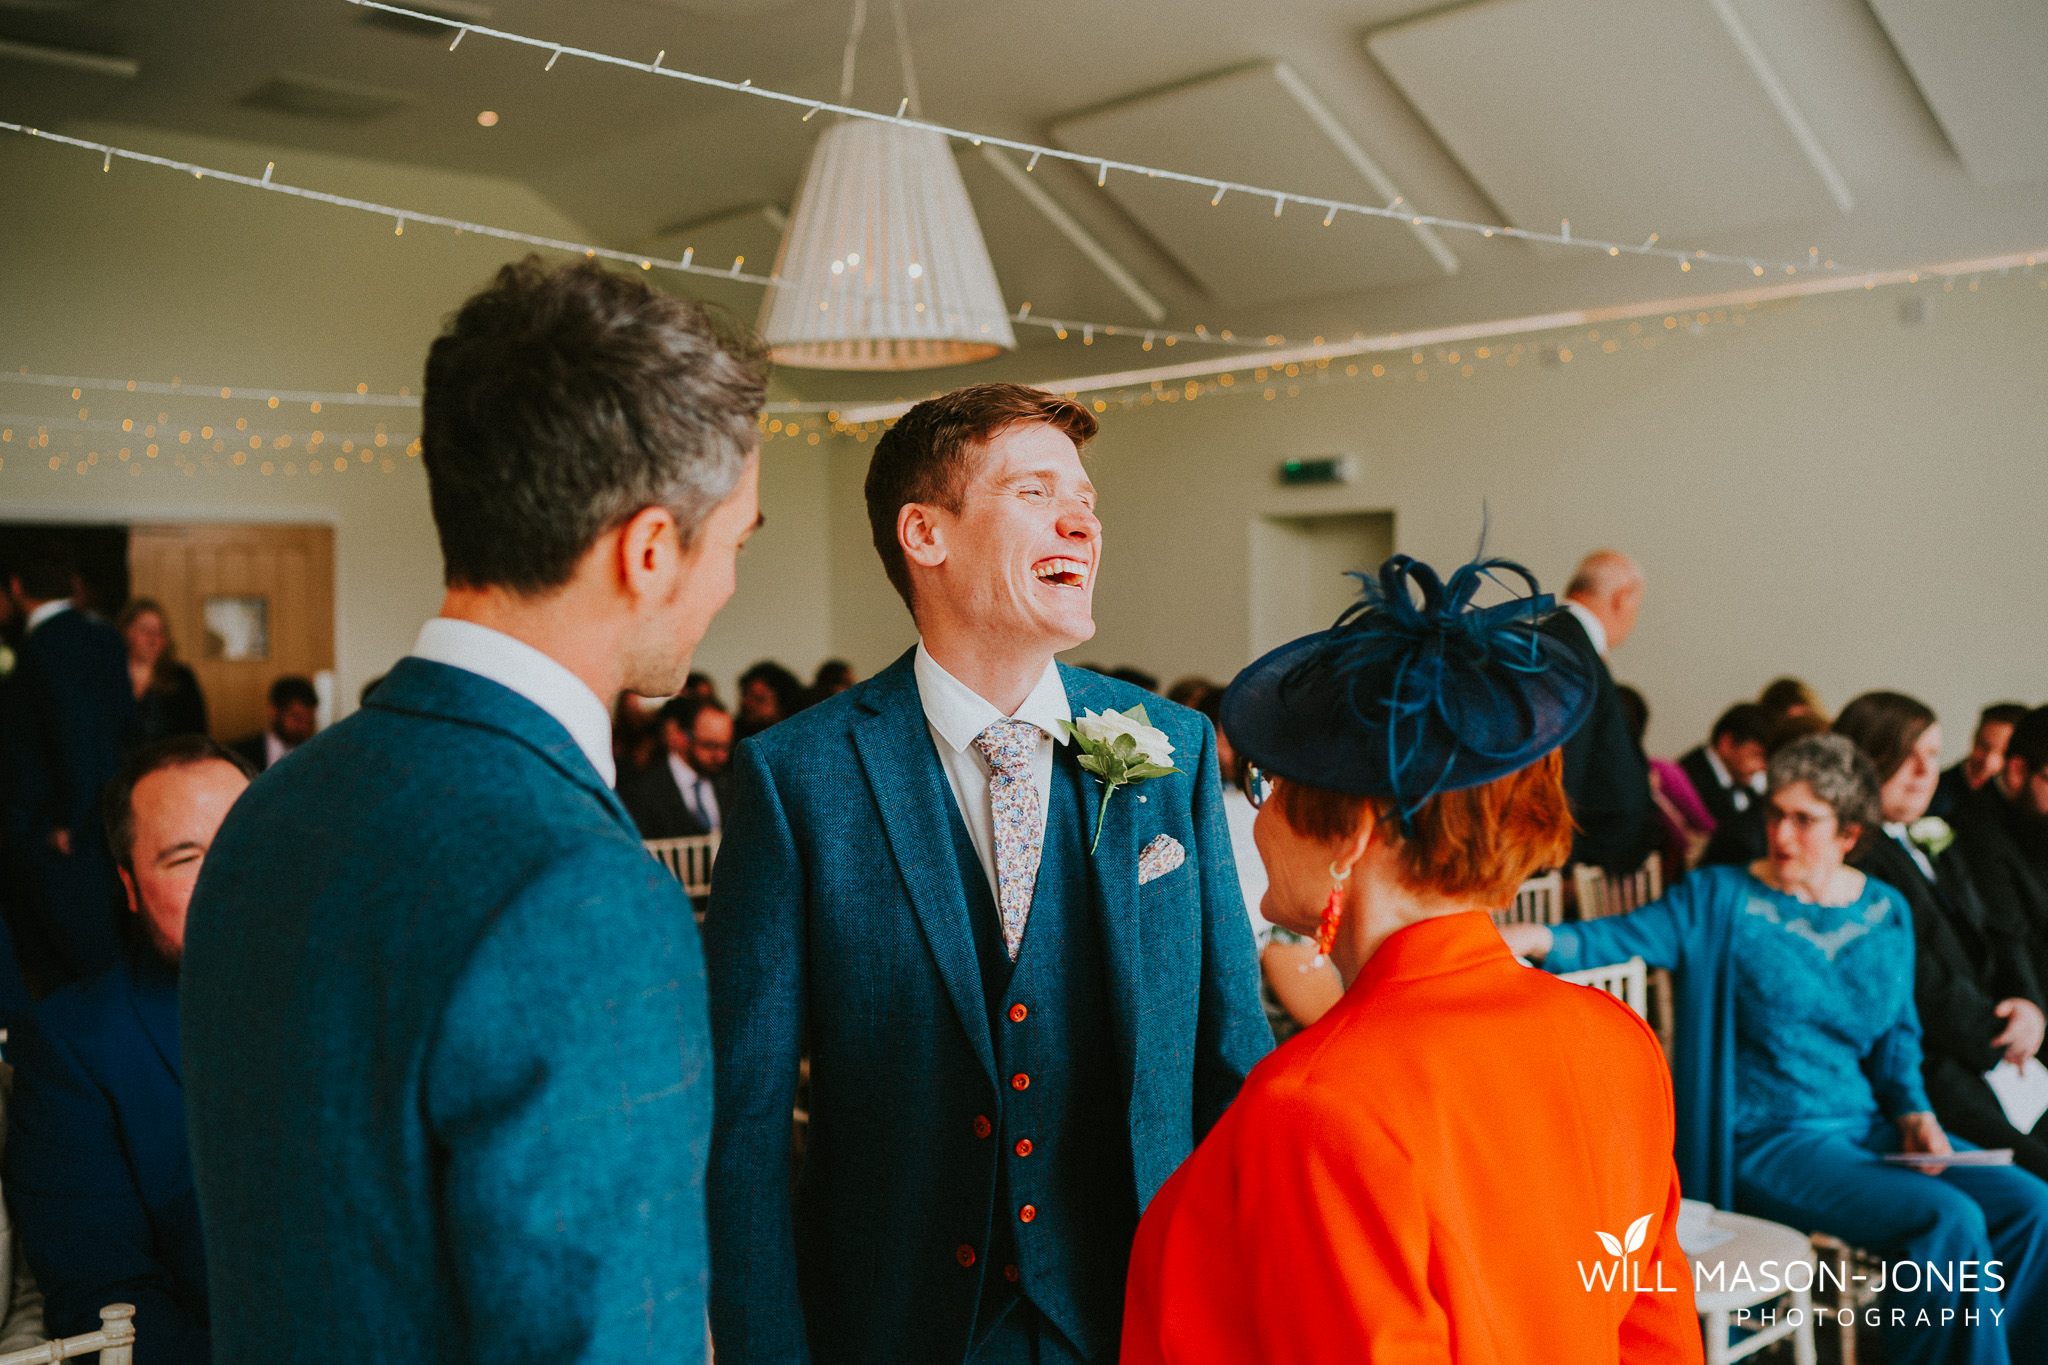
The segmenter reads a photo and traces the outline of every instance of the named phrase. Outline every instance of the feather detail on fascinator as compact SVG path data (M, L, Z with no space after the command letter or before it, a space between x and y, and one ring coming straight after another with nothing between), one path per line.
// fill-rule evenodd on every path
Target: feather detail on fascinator
M1223 702L1223 722L1233 746L1271 774L1310 786L1391 800L1406 831L1416 811L1441 792L1477 786L1518 770L1560 745L1585 722L1594 702L1596 682L1591 662L1567 644L1540 632L1536 624L1556 606L1527 569L1504 558L1481 558L1462 565L1444 582L1428 564L1397 554L1374 575L1360 574L1361 596L1330 629L1285 644L1252 664L1234 680ZM1476 606L1473 599L1487 583L1507 587L1516 578L1527 592L1491 606Z

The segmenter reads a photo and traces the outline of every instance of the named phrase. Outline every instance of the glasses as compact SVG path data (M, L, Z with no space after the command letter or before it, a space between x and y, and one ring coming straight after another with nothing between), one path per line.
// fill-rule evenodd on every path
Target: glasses
M1273 786L1273 779L1254 764L1248 763L1245 768L1243 786L1248 799L1255 809L1261 807L1270 794Z

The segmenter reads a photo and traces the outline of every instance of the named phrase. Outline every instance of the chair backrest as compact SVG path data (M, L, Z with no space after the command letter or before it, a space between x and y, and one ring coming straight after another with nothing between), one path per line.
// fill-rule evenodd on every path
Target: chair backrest
M676 876L689 896L697 900L708 896L711 888L713 866L722 835L717 832L704 835L643 841L647 850Z
M1574 890L1580 919L1594 919L1627 913L1658 898L1662 893L1661 855L1653 852L1636 871L1620 876L1611 876L1598 867L1582 864L1573 867Z
M1563 882L1561 870L1553 870L1524 881L1507 907L1493 913L1495 924L1533 923L1551 925L1561 923L1563 906Z
M0 1355L0 1365L41 1365L98 1352L101 1365L132 1365L136 1331L133 1323L134 1307L127 1304L110 1304L100 1310L101 1328L94 1332L52 1341Z
M1620 999L1639 1015L1647 1018L1647 973L1644 958L1634 957L1622 963L1559 974L1558 979L1604 991Z

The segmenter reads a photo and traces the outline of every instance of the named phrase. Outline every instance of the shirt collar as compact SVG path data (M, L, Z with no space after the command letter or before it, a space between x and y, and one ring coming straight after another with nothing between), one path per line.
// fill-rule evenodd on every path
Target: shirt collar
M467 671L508 688L538 706L563 726L608 787L616 784L616 764L611 748L611 722L605 703L573 672L545 653L509 635L470 621L436 617L423 624L411 655Z
M1719 785L1725 789L1733 788L1735 784L1732 774L1710 743L1703 751L1712 772Z
M667 761L671 775L679 790L694 805L694 795L703 779L682 757L670 750L667 754Z
M1592 611L1576 600L1567 599L1564 607L1577 618L1589 637L1598 655L1604 659L1608 652L1608 638L1605 626Z
M920 641L915 652L914 675L928 724L955 753L963 750L990 725L1002 719L1015 719L1036 725L1057 742L1066 743L1064 732L1056 722L1071 720L1072 710L1055 662L1049 660L1045 672L1013 716L1005 717L996 707L938 665Z
M46 602L33 609L27 616L26 630L30 632L52 617L72 608L73 604L70 599L59 599Z

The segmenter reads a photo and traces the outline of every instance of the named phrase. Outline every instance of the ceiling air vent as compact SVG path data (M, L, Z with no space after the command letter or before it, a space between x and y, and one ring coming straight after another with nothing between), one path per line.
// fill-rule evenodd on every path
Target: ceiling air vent
M405 97L395 92L298 74L282 73L242 97L241 106L334 123L357 124L369 122L405 105Z

